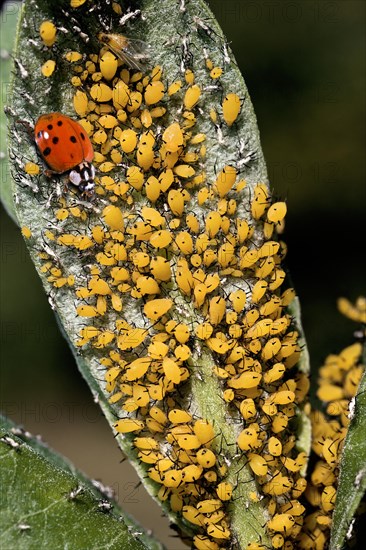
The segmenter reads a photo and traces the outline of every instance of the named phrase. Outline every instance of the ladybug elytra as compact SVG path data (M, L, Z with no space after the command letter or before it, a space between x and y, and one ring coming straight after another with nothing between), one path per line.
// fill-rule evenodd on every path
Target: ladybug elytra
M80 124L69 117L58 112L41 115L37 120L34 129L34 138L38 149L42 157L51 170L46 171L46 175L50 176L54 173L61 174L68 172L68 178L71 184L77 187L83 195L91 196L94 193L94 184L95 170L92 161L94 154L93 147L89 138L85 130Z

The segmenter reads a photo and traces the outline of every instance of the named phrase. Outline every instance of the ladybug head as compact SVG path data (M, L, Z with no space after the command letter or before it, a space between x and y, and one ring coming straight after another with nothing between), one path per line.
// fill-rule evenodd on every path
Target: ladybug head
M91 198L94 194L94 185L95 169L93 165L89 162L83 161L69 172L69 179L70 183L77 187L82 195L84 195Z

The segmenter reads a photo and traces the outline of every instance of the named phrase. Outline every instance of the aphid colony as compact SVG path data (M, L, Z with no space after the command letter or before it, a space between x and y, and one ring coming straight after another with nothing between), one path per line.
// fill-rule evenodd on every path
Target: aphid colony
M304 494L311 507L311 513L306 515L303 529L299 536L298 549L305 550L315 548L324 548L329 540L329 536L332 519L332 515L335 504L339 474L339 465L341 454L349 424L353 416L352 408L359 384L365 368L362 362L362 345L359 341L342 350L339 354L332 354L327 357L319 372L319 386L317 395L324 405L325 413L318 411L313 411L311 415L313 435L312 440L312 450L318 459L313 466L309 476L309 482ZM364 322L365 306L365 298L360 296L355 305L343 298L339 300L339 308L342 313L346 312L346 316L358 322Z
M280 265L286 253L285 245L276 238L283 227L287 204L273 201L266 185L259 182L251 193L234 162L223 163L212 180L203 169L206 157L205 134L196 131L196 120L205 115L205 94L189 68L182 79L168 84L159 65L147 72L130 68L106 46L86 57L74 51L65 54L72 76L70 80L75 89L73 103L78 120L94 146L94 164L99 174L95 179L95 204L101 209L98 216L90 215L69 197L61 197L54 212L53 229L43 232L48 248L39 254L44 263L42 269L55 288L75 288L77 317L85 322L76 345L80 348L93 348L105 373L106 390L120 414L114 428L118 434L131 434L139 459L146 464L147 474L159 486L158 495L197 532L193 540L195 548L213 550L233 544L227 510L236 486L225 479L227 467L220 451L220 435L210 421L180 407L180 396L194 372L194 357L198 347L205 347L213 353L212 375L220 381L223 403L238 426L237 451L244 455L258 487L251 500L266 499L270 516L267 526L274 548L296 548L296 540L302 528L304 508L299 500L307 485L301 474L307 455L296 449L296 415L308 392L308 378L297 366L301 353L299 335L287 308L294 298L294 289L282 290L286 274ZM224 92L216 112L209 115L213 125L222 124L230 133L241 112L241 101L236 92ZM83 281L63 272L57 261L65 249L74 250L86 267ZM53 29L44 23L40 30L44 45L53 46ZM207 71L213 81L218 81L224 72L206 58ZM27 163L25 170L31 177L39 174L33 163ZM106 318L114 326L106 330L103 324ZM248 545L248 549L261 546L259 540ZM24 237L31 238L31 230L23 228ZM169 110L172 103L175 107L173 120ZM140 311L140 326L130 319L136 319ZM84 232L75 220L83 221ZM191 314L181 314L185 306Z

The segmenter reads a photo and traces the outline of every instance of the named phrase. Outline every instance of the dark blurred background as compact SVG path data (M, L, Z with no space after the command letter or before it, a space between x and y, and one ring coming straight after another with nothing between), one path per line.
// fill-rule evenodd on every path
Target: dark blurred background
M344 295L353 300L365 290L364 246L366 193L365 174L365 3L361 1L273 0L254 1L236 0L210 0L209 4L227 36L247 84L257 116L265 156L274 194L287 200L288 212L285 239L289 247L287 263L302 304L303 322L314 372L328 353L335 352L352 341L353 324L337 314L336 297ZM145 499L142 487L135 488L131 471L119 465L120 455L109 429L92 401L88 388L79 375L71 353L62 337L17 228L2 210L1 221L1 385L3 409L11 418L44 437L53 447L67 456L90 476L97 477L115 487L122 505L149 527L173 550L181 548L181 544L169 537L166 524L159 522L160 512L157 506L147 514L142 505Z

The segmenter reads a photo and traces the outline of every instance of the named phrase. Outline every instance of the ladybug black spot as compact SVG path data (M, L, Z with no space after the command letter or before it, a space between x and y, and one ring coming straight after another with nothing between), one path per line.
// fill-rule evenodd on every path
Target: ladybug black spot
M59 120L57 123L57 126L62 126L63 124L63 122Z
M85 140L85 136L84 133L80 132L80 136L82 140Z
M53 129L53 125L51 124L50 123L47 127L48 130L52 130Z
M73 135L71 137L70 135L70 140L72 143L76 143L77 141L76 137Z
M46 147L43 151L43 153L42 151L43 156L47 156L51 153L51 149L50 147Z
M40 130L37 134L37 138L40 139L42 138L43 134L42 130L41 132Z
M59 138L57 137L53 137L52 139L52 143L55 144L57 144L59 142Z

